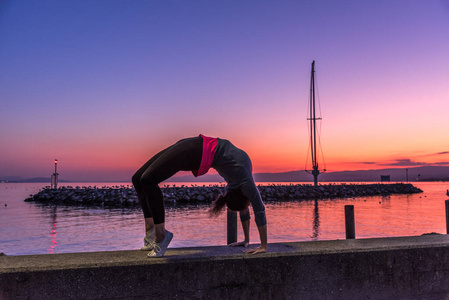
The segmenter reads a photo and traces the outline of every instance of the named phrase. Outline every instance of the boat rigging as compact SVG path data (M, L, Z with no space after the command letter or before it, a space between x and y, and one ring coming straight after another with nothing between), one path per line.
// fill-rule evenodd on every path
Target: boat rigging
M309 113L309 117L307 120L309 121L310 139L310 149L312 161L312 170L307 170L307 163L306 166L306 172L311 173L314 177L314 186L318 186L318 175L326 170L325 168L320 172L318 160L318 150L322 151L321 147L319 134L317 131L317 122L323 119L316 116L315 97L315 89L316 91L315 82L315 60L312 63L311 71L310 92Z

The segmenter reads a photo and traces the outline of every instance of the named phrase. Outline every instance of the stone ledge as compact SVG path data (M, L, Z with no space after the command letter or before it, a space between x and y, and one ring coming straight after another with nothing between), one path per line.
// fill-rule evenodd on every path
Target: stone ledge
M424 236L370 239L320 241L270 244L268 253L257 255L242 254L242 249L223 246L169 249L163 258L147 258L144 251L120 251L0 257L0 299L7 299L154 299L229 299L233 298L264 299L290 299L305 298L336 299L365 298L376 299L443 298L449 295L449 235L426 235Z

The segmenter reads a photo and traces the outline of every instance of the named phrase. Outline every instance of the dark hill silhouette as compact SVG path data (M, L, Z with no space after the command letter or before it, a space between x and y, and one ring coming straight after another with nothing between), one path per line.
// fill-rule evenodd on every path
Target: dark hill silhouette
M319 182L380 182L380 175L389 175L392 182L406 182L406 168L386 168L388 169L372 170L340 171L341 172L327 172L320 174L318 178ZM424 167L418 167L408 168L408 181L449 181L449 166L426 166ZM253 176L257 182L313 182L313 176L305 171L301 170L299 171L293 171L278 173L257 173ZM170 178L167 182L223 182L223 179L217 174L207 174L196 178L191 175L183 175ZM45 177L24 179L19 177L6 177L0 179L0 181L17 182L46 182L50 185L50 178ZM75 182L72 180L61 180L60 178L59 182Z
M380 175L390 175L390 181L406 181L406 168L387 168L389 169L369 170L346 171L334 172L326 172L319 175L318 180L324 182L336 182L340 181L349 182L366 181L370 182L375 181L375 182L380 181ZM449 180L449 167L439 166L428 166L424 167L418 167L408 168L408 180L412 181ZM257 182L313 182L313 176L307 172L300 170L302 171L292 171L280 173L258 173L254 174L254 177ZM219 182L224 180L218 175L206 175L196 178L191 175L172 177L168 182Z

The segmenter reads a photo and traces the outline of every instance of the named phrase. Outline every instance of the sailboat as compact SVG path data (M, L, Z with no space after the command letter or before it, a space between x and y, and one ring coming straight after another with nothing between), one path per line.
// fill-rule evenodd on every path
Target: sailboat
M307 170L306 166L306 172L311 173L314 177L314 186L318 186L318 176L320 172L317 155L317 151L319 140L319 136L317 139L317 130L316 126L317 121L321 120L321 118L316 116L315 97L315 62L313 60L311 70L310 93L310 100L309 107L310 105L309 118L307 119L310 123L310 147L312 162L312 170ZM323 172L327 171L324 168L322 171Z

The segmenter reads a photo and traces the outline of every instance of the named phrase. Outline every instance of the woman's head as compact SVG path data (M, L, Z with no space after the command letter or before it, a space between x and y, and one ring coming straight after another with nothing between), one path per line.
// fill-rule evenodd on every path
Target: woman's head
M243 193L241 189L229 190L226 194L218 196L218 197L212 204L210 211L212 215L219 215L225 205L232 211L240 211L244 210L248 207L250 202L248 198Z

